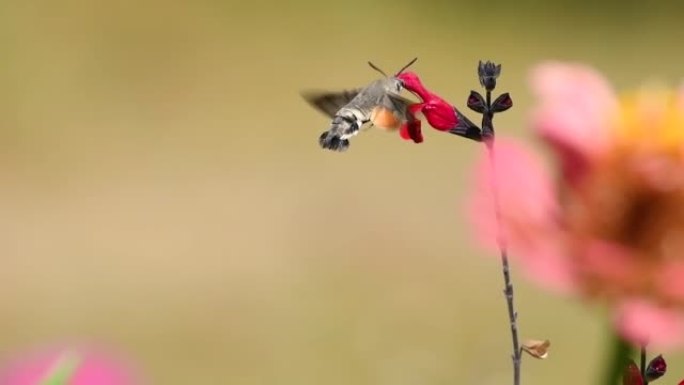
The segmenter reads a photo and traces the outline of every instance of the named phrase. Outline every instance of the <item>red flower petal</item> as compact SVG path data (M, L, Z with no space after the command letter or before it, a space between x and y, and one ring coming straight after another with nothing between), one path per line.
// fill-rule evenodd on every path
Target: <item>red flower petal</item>
M410 121L406 123L401 126L399 132L401 137L406 140L413 140L415 144L423 142L423 137L421 129L421 120L413 120L415 121Z
M434 97L423 106L422 112L426 119L432 127L440 131L448 131L456 127L458 121L454 107L437 97Z
M629 364L625 368L623 372L623 382L622 380L623 385L643 385L644 383L643 379L641 376L639 369L633 360L630 360Z

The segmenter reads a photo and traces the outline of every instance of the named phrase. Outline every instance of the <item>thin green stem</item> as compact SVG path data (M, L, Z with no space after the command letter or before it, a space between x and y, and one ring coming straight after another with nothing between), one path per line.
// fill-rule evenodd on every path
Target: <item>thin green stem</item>
M648 381L646 377L646 349L645 345L642 345L640 349L640 372L644 382L644 385L648 385Z
M496 167L494 142L495 134L493 125L494 109L492 105L492 91L496 85L496 79L499 75L501 67L491 62L483 63L479 61L478 70L481 85L486 89L486 97L484 109L480 106L476 108L470 107L482 114L482 138L488 152L490 167L490 185L492 192L494 209L498 228L497 235L498 246L500 251L504 286L503 292L506 300L513 351L511 356L513 367L513 385L520 385L522 353L519 340L517 314L514 304L514 290L511 278L509 259L499 199L498 183L496 173ZM477 94L479 101L483 97Z
M506 300L512 341L513 352L511 357L513 365L513 385L520 385L521 369L521 363L522 359L518 333L517 314L514 304L514 291L513 284L511 279L509 262L506 241L502 227L502 223L498 193L498 188L496 174L496 167L493 143L494 137L486 138L486 142L490 162L491 178L490 182L494 198L494 206L498 227L498 245L500 250L503 276L504 280L504 288L503 292Z
M491 177L490 183L493 195L494 207L498 229L498 237L497 241L500 252L504 282L504 288L503 292L506 300L511 334L513 351L511 356L513 367L513 385L520 385L521 381L521 361L522 361L518 330L517 315L514 304L514 289L511 277L507 246L502 225L501 211L497 179L494 142L493 114L491 111L491 91L487 91L486 98L487 110L483 115L482 128L484 133L489 133L483 138L485 143L489 158Z
M610 338L610 347L605 362L605 371L603 375L602 380L598 385L616 385L621 377L624 369L633 352L634 349L632 345L613 332Z

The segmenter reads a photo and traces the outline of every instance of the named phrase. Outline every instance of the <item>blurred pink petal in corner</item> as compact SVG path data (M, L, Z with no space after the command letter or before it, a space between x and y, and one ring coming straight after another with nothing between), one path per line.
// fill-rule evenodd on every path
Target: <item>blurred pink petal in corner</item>
M99 349L65 347L57 348L51 347L21 353L0 364L0 385L42 385L51 375L67 354L75 358L75 366L69 376L68 385L142 385L132 366L119 357Z

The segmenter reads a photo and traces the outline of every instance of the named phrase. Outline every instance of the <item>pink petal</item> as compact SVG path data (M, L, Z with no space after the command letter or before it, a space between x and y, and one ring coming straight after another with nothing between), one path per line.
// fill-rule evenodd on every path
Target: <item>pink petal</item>
M684 302L684 261L673 261L665 264L662 268L659 277L656 277L656 283L661 294L662 294L669 299L680 302Z
M590 67L581 64L554 62L545 62L532 69L530 82L533 91L539 102L532 114L532 124L538 135L552 147L559 157L567 176L573 178L580 175L587 166L588 159L603 150L609 142L611 125L618 110L617 98L611 87L602 75Z
M618 331L626 338L636 344L641 344L646 343L657 350L671 350L684 344L684 316L679 312L658 306L641 298L624 302L616 310L616 315L615 320Z
M578 268L594 277L606 282L606 286L616 286L622 284L627 284L639 275L639 267L636 263L638 260L630 250L616 243L599 239L595 239L588 242L584 251L577 262Z
M559 290L567 290L571 287L570 272L559 248L561 240L560 229L554 220L558 207L552 183L540 161L520 143L509 139L497 138L495 143L496 179L493 175L489 155L485 154L477 163L475 170L475 181L471 185L475 189L471 194L468 210L478 240L494 255L498 255L499 233L499 223L495 209L495 198L491 183L496 181L504 239L513 258L517 259L530 277L543 285Z
M523 272L527 278L550 290L567 295L577 293L579 289L574 272L573 267L570 262L564 255L560 249L559 239L552 236L545 240L539 240L535 248L519 255L517 259L521 262L522 267L525 268Z
M132 369L121 361L116 359L112 355L91 349L79 349L47 348L17 356L9 363L0 368L0 385L37 385L50 373L54 366L67 351L77 355L78 359L78 365L69 384L76 385L136 385L140 383Z

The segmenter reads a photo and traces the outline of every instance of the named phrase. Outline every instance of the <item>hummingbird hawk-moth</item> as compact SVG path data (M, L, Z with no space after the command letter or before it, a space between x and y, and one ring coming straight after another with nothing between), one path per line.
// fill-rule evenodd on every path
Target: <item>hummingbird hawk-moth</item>
M370 122L372 126L391 131L397 130L404 125L415 124L416 120L408 107L415 103L399 95L403 88L403 83L397 77L418 59L416 57L393 76L388 76L371 62L367 64L386 77L374 81L365 87L337 92L321 92L313 91L303 92L301 96L318 110L333 119L328 129L319 136L319 143L322 148L341 152L347 150L349 146L349 139L357 134L365 124Z

